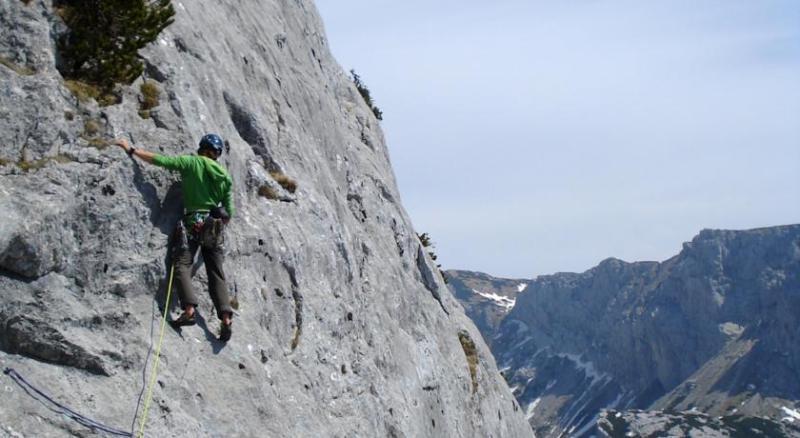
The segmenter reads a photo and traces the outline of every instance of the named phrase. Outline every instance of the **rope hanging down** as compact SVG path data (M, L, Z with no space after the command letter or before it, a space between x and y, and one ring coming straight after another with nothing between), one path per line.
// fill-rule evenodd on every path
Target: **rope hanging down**
M18 372L11 368L4 368L4 374L7 375L28 394L45 404L49 408L70 418L88 428L101 431L113 435L124 437L130 437L134 436L130 432L117 429L104 425L94 420L76 412L68 407L61 404L37 388L22 377Z
M150 403L152 396L153 387L156 381L157 373L160 357L160 352L164 335L170 300L173 281L174 267L174 262L171 267L167 292L160 332L159 339L155 353L155 359L152 372L143 412L140 429L137 435L138 438L143 438Z

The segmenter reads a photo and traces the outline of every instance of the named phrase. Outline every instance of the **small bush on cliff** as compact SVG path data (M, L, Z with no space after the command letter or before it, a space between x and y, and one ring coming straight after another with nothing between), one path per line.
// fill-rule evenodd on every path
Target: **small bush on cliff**
M350 73L351 73L354 84L364 100L370 108L375 116L378 120L382 120L382 112L375 104L372 98L369 90L366 85L362 82L360 77L355 71L351 69Z
M417 234L422 246L429 249L427 251L433 261L436 262L439 257L434 253L433 249L435 246L433 242L428 233ZM441 268L441 264L436 264L442 278L446 284L449 282L448 278L444 271Z
M175 12L169 0L61 0L57 4L59 14L69 29L68 33L61 38L58 45L61 59L59 69L64 77L100 86L108 90L116 83L129 84L143 72L143 64L138 56L138 51L157 38L158 34L172 22Z

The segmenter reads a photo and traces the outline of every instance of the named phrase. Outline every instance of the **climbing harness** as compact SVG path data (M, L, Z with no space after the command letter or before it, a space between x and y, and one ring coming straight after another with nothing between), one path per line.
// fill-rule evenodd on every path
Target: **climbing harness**
M224 225L222 220L220 219L213 218L209 216L205 221L199 234L199 242L203 247L210 248L215 248L221 246L224 242L224 236L223 231Z
M224 244L224 223L223 219L228 214L221 208L215 208L211 212L202 210L186 213L182 221L179 221L178 227L181 249L187 249L189 239L206 248L215 248ZM218 212L221 209L222 213Z
M152 399L152 391L157 377L157 373L160 357L160 353L166 325L173 281L174 267L174 261L171 267L165 304L159 338L155 353L155 359L145 402L143 412L143 416L140 425L140 429L137 438L143 438L150 402Z
M124 437L133 437L132 433L107 426L76 412L68 407L59 403L36 387L21 376L18 372L11 368L5 368L3 373L8 376L27 393L44 404L50 409L66 416L70 418L84 426L96 431L101 431L112 435Z

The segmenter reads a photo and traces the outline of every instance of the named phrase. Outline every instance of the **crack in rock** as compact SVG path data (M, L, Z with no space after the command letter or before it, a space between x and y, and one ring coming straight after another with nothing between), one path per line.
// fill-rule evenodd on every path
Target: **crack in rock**
M295 350L299 344L300 338L302 334L303 316L303 297L298 288L298 282L296 276L296 272L295 268L287 263L283 263L283 266L289 275L292 288L292 296L295 306L295 327L293 337L291 343L291 351Z
M12 315L0 314L0 349L8 353L22 355L40 361L82 369L97 375L111 376L105 368L102 359L95 355L88 352L84 348L69 341L59 331L43 321L22 315Z
M252 149L254 153L263 159L264 165L269 172L282 172L281 168L275 161L269 151L270 146L268 138L262 133L263 129L259 125L257 119L253 113L234 101L232 96L226 92L223 96L229 112L231 120L238 134Z
M445 307L442 301L439 284L436 280L434 271L432 270L427 262L425 252L420 244L418 248L416 261L418 270L420 274L423 285L430 291L432 295L439 303L444 312L449 315L449 311Z

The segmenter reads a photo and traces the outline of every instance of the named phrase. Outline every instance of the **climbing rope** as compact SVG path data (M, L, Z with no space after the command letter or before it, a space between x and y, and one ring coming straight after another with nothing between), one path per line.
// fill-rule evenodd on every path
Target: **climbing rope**
M174 262L171 267L165 304L158 343L155 352L155 359L145 402L143 412L143 416L140 425L140 429L137 438L143 438L150 402L152 399L152 392L157 376L157 370L160 358L160 352L164 335L167 320L168 310L170 302L172 285L173 284ZM127 436L131 436L129 432Z
M88 428L105 432L112 435L127 437L133 436L130 432L117 429L104 425L94 420L76 412L68 407L59 403L26 380L16 371L11 368L5 368L3 372L7 375L27 393L44 404L52 410L68 417Z

